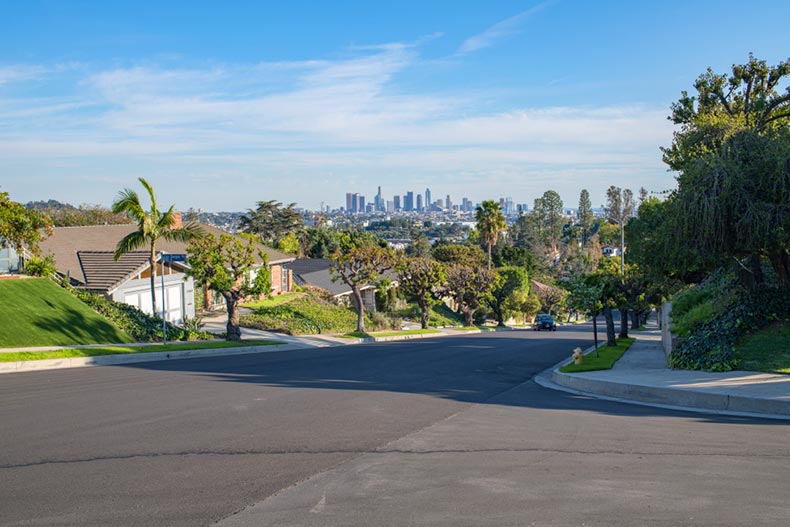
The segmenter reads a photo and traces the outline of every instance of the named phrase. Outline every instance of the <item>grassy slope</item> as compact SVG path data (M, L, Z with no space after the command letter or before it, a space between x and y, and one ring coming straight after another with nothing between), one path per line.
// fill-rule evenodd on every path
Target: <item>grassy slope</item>
M584 356L582 364L578 365L571 363L561 367L560 371L564 373L569 373L600 370L611 369L614 364L627 350L636 339L632 338L625 338L627 339L617 338L617 346L611 347L605 345L598 347L599 357L596 357L594 351Z
M0 362L26 361L63 358L126 354L147 353L188 350L219 349L239 347L260 346L283 344L283 342L267 340L247 340L243 341L215 341L193 342L182 344L177 344L134 346L108 346L87 348L69 349L35 352L16 352L0 353Z
M753 334L743 338L735 347L739 363L738 369L750 371L758 371L775 373L790 374L790 320L773 324Z
M243 304L241 306L253 309L273 307L290 302L305 295L304 293L294 292L286 293L273 297Z
M133 342L132 338L109 322L71 294L48 279L29 278L31 279L8 279L0 280L0 309L3 313L0 317L0 347L95 344Z

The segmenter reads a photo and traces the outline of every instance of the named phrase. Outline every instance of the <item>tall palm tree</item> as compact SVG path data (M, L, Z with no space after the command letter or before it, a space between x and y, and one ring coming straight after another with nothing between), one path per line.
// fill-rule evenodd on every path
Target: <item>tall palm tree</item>
M151 203L150 210L145 210L141 204L139 197L135 191L128 189L121 191L112 205L112 212L117 213L125 213L133 220L137 222L137 230L127 235L118 242L114 255L116 261L123 255L147 245L150 247L149 260L151 271L150 283L153 314L157 313L155 293L156 261L156 243L158 239L163 238L169 241L176 241L189 242L193 237L201 235L203 231L196 223L189 223L179 228L174 228L176 221L173 205L165 212L158 210L153 188L142 176L139 180L148 193Z
M496 244L500 232L506 229L506 223L504 215L498 203L492 200L486 200L476 209L475 216L478 231L482 241L487 245L488 267L490 271L492 260L492 246Z

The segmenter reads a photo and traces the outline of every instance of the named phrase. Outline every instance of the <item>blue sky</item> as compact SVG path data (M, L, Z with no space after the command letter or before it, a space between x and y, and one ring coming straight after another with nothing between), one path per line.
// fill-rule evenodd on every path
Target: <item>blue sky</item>
M386 197L430 188L435 196L480 200L507 196L528 204L549 188L559 192L568 206L576 205L581 188L588 188L597 206L609 185L657 190L673 187L674 179L661 163L659 147L670 143L673 128L666 118L670 105L709 66L720 73L754 55L773 64L790 57L790 2L549 0L545 1L351 2L59 2L4 2L0 28L0 188L17 201L44 199L108 205L122 187L138 188L137 176L151 180L162 203L213 210L243 210L262 200L275 199L311 208L342 205L346 191L359 192L372 198L379 184Z

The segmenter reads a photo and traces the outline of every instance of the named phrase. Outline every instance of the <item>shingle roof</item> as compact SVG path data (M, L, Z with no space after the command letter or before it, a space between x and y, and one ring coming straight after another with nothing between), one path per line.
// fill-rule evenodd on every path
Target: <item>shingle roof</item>
M111 225L68 227L59 227L54 229L52 235L39 244L42 254L52 254L55 260L57 270L62 274L68 274L79 283L86 284L88 280L79 257L79 252L106 253L113 253L119 240L136 229L136 224L124 224L122 225ZM185 254L187 243L159 239L157 243L157 251L176 254ZM282 264L292 261L294 257L260 244L261 249L268 257L269 264ZM228 233L212 226L201 224L202 228L207 232L217 236ZM118 262L102 259L103 264L115 266ZM256 256L256 262L260 264L260 259ZM94 266L95 271L99 269Z
M108 292L114 289L131 275L135 275L148 267L149 256L147 252L139 251L127 253L115 261L113 252L86 251L78 251L77 256L85 278L84 287L96 291Z

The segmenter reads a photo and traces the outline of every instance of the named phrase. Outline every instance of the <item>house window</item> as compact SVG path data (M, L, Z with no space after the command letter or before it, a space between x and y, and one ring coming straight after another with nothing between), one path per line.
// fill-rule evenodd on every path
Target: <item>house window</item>
M4 274L19 271L19 257L17 252L12 247L2 247L0 250L0 274Z

